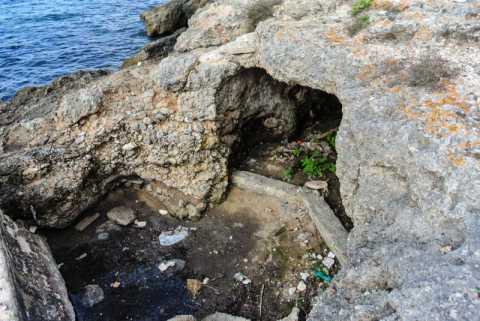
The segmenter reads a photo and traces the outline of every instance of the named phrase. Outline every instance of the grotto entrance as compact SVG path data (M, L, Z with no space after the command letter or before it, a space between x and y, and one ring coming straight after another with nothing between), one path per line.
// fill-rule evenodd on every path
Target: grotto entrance
M208 317L217 311L256 320L279 320L294 312L304 319L309 311L312 299L321 288L326 288L339 268L337 257L324 241L303 203L260 193L256 190L232 185L223 203L207 210L202 219L195 221L183 221L168 214L167 208L152 192L152 184L133 178L125 178L106 198L86 211L73 226L61 231L42 231L47 237L55 258L65 279L78 321L107 321L130 320L142 321L165 320L184 314L193 315L200 320L216 320ZM228 123L239 124L233 130L230 165L232 169L244 170L300 186L312 181L325 181L329 187L311 192L320 199L324 196L347 228L351 223L343 215L334 165L336 160L335 134L341 119L341 106L335 96L298 86L289 86L276 82L262 70L245 70L225 84L225 93L218 96L226 107L225 114L230 114L228 109L254 105L262 99L257 99L265 90L283 97L279 102L289 101L290 112L283 114L279 103L267 113L254 112L263 108L262 104L253 107L244 119L229 119ZM244 98L229 105L225 99L235 93L242 94ZM293 117L294 123L284 119L285 114Z
M267 114L260 117L254 116L244 121L239 128L240 138L234 144L231 160L232 168L248 171L300 186L309 186L319 190L319 197L323 197L339 219L344 227L349 231L353 228L353 223L346 213L342 203L340 192L340 185L336 172L337 153L336 148L336 135L342 119L342 105L336 96L322 91L300 86L289 86L272 80L281 90L281 94L286 96L295 104L295 125L293 130L279 134L271 130L271 123L275 122L275 115ZM257 70L260 74L265 72Z

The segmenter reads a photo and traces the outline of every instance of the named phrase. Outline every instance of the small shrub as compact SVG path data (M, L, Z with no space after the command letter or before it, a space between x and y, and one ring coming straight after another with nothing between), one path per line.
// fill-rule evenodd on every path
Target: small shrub
M249 20L250 27L253 31L259 23L273 16L274 12L274 7L282 3L282 0L259 0L254 3L248 7L247 11L247 15Z
M410 85L416 87L436 87L442 79L448 79L452 77L453 71L448 67L448 63L444 60L434 55L423 57L420 61L412 66L409 71L410 81Z
M358 0L353 4L352 9L352 13L351 11L352 16L356 16L360 13L370 8L372 5L374 1L375 0Z

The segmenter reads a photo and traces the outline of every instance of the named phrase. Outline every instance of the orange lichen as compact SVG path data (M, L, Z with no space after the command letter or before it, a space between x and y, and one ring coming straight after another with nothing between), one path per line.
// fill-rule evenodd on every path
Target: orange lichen
M453 165L457 167L461 167L465 165L466 161L464 156L460 155L455 155L454 152L450 151L449 151L448 155L448 159L452 162Z
M345 41L345 37L341 35L338 34L336 30L332 29L331 29L325 33L325 37L331 42L338 44L343 44Z
M361 68L359 73L356 76L356 78L362 81L366 81L370 79L375 73L376 69L375 65L371 64L370 65L366 65Z

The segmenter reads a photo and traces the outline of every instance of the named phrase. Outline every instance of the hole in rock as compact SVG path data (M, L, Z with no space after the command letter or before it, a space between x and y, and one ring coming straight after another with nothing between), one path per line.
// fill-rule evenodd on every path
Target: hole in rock
M238 122L237 135L233 143L230 161L233 168L249 171L301 186L305 185L312 186L312 182L326 184L327 188L319 191L346 229L351 231L353 224L343 208L340 192L340 185L336 172L337 153L336 148L336 135L342 119L342 106L337 97L322 91L300 86L289 86L273 79L260 69L248 69L225 84L224 89L226 93L239 92L237 103L243 106L253 106L258 108L246 108L246 112L242 111L243 117ZM227 100L227 110L241 109Z
M271 196L265 196L251 190L231 187L225 200L218 206L208 209L199 221L183 221L169 215L167 208L159 199L154 184L130 178L113 190L100 202L86 211L74 225L63 230L44 230L55 258L65 279L78 321L101 320L105 321L134 320L138 321L167 320L177 315L191 314L200 319L218 311L255 320L278 320L287 316L295 305L301 310L300 319L304 320L319 289L328 287L329 277L333 277L338 270L339 264L335 256L327 247L304 205ZM309 181L325 181L328 186L322 193L347 228L351 223L344 214L334 167L336 159L335 132L341 122L341 105L336 97L320 91L298 86L291 86L275 81L262 70L248 68L225 82L216 97L223 119L219 119L223 142L232 149L230 163L233 168L243 169L294 184L303 185ZM124 220L130 221L126 227L121 224Z

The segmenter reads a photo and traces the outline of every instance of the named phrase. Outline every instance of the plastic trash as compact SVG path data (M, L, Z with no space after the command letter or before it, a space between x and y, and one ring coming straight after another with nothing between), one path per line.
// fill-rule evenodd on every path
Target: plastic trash
M330 276L323 272L318 270L314 270L313 272L315 276L316 277L322 280L327 283L331 283L331 282L333 279L334 278Z

